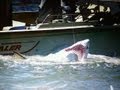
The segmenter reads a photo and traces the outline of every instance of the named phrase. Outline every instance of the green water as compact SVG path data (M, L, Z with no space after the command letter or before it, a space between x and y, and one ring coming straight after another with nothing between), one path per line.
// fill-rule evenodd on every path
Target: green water
M89 60L85 61L88 63L82 63L74 65L64 64L53 64L49 62L48 64L44 64L39 61L39 58L36 59L36 56L33 56L33 57L26 60L12 60L12 59L8 57L0 56L0 90L120 90L120 70L119 59L113 58L112 57L112 62L109 63L105 61L103 61L103 58L94 58L89 62Z

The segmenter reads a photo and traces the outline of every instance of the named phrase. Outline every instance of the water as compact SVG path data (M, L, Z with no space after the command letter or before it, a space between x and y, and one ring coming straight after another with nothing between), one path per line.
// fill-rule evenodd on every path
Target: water
M93 55L91 56L83 62L78 63L74 62L73 63L67 62L63 62L64 60L61 62L57 62L56 63L54 59L52 63L49 59L51 58L46 57L47 58L48 61L44 60L46 58L41 56L30 56L26 58L28 59L14 59L13 57L9 56L0 56L0 90L120 90L120 59L116 58L106 57L108 56L97 55ZM57 57L56 60L57 61Z

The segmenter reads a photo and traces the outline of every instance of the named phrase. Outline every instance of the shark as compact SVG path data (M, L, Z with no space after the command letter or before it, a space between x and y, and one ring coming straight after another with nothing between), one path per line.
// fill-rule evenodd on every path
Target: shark
M61 50L53 54L54 53L49 54L45 56L40 56L37 58L40 58L40 60L48 61L63 62L80 62L84 61L85 58L87 58L89 50L89 41L91 40L87 39L82 40L78 41L71 45L65 48L64 48ZM24 55L20 54L22 53L16 52L14 50L14 58L17 59L27 59L28 57ZM39 55L35 56L36 57Z

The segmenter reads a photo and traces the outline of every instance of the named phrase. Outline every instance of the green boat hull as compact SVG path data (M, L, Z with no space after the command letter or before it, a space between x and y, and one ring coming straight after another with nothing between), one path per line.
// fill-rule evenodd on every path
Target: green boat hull
M14 51L17 51L23 54L30 55L47 55L51 53L55 53L64 48L69 46L78 41L86 39L90 39L89 53L94 54L99 54L104 55L120 57L120 26L99 26L91 27L89 24L87 27L83 25L81 26L76 26L60 27L58 26L57 28L53 27L52 28L48 26L44 27L39 28L41 29L27 30L28 29L22 30L16 30L4 31L0 32L0 54L5 54L3 55L9 54L13 54Z

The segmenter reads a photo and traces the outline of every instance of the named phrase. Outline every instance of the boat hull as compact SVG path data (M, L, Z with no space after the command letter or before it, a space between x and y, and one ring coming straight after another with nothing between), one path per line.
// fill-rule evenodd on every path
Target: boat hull
M4 55L9 54L13 54L15 50L23 54L28 55L47 55L51 53L55 53L60 50L71 45L76 42L85 39L90 39L89 53L94 54L101 54L111 56L120 56L120 26L107 26L101 27L99 26L95 27L91 27L87 26L89 27L73 27L71 28L67 27L61 28L44 28L33 30L18 30L6 31L0 32L1 35L0 40L0 54Z

